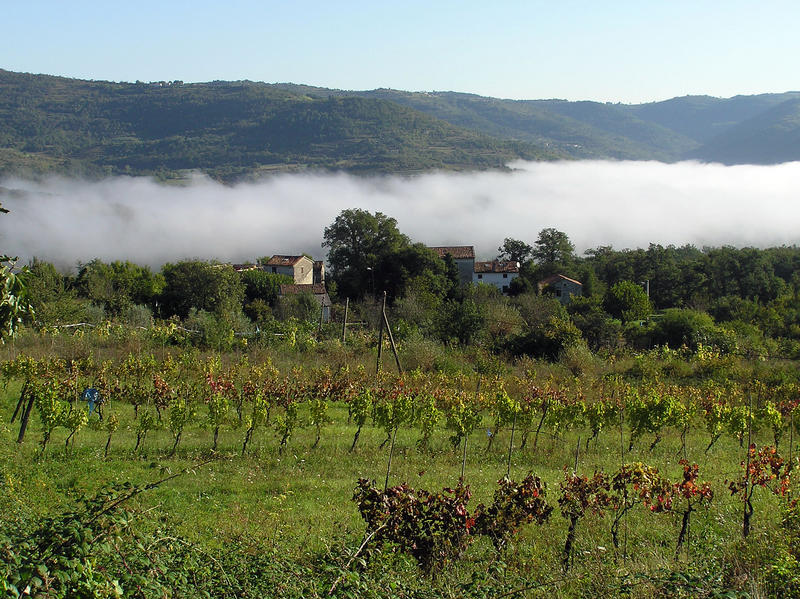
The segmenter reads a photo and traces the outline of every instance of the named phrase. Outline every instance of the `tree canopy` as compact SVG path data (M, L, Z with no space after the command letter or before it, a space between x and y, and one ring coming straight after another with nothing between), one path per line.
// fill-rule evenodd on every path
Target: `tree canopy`
M631 281L620 281L612 286L607 292L603 302L604 309L611 315L622 320L624 322L646 318L651 313L652 309L648 296L641 286Z
M505 238L503 245L498 248L498 260L506 260L522 264L530 258L533 252L533 247L523 241L511 238Z
M567 234L554 228L545 228L540 232L532 250L531 254L534 260L543 268L553 271L571 264L574 259L574 246ZM545 272L544 276L555 273L552 272Z
M342 297L361 298L368 292L374 295L381 291L376 287L389 278L379 269L386 269L391 263L387 258L409 247L410 239L398 230L396 220L379 212L371 213L362 209L348 209L341 212L330 226L325 228L323 247L329 248L328 257L332 278L336 281L338 292Z
M163 316L176 315L185 319L193 309L216 313L219 316L225 316L240 311L244 298L244 286L239 275L230 265L212 264L202 261L184 261L173 264L165 264L162 269L165 285L161 297L161 311Z

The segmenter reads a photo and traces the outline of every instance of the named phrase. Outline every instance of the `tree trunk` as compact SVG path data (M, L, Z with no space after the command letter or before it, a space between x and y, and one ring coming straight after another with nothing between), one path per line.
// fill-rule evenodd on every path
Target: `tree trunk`
M177 447L181 438L182 432L178 432L176 436L175 435L175 440L170 452L169 456L171 457L175 455Z
M570 563L578 517L572 516L570 519L570 523L564 549L564 552L562 561L562 565L565 572L569 570Z
M354 436L352 444L350 450L351 454L354 451L360 435L361 430L361 426L360 424Z

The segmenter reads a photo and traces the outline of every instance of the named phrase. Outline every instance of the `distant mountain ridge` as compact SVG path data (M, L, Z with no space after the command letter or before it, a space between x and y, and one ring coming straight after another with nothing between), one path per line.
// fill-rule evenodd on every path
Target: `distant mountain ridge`
M676 161L691 158L711 162L769 164L800 159L800 92L719 98L692 96L639 105L557 100L507 100L454 92L409 92L387 89L348 91L293 84L270 84L245 81L184 84L180 82L116 83L0 71L0 175L57 172L82 175L145 174L171 178L196 169L222 180L234 180L273 172L317 169L409 174L437 169L462 170L501 168L511 160L598 159Z
M196 169L222 180L233 180L273 172L318 169L344 170L353 172L414 173L436 169L461 170L500 168L514 159L542 160L565 157L525 142L493 138L479 132L458 127L397 103L359 97L308 96L253 82L217 82L194 84L160 82L155 84L98 82L0 71L0 174L56 172L87 175L130 174L172 178Z

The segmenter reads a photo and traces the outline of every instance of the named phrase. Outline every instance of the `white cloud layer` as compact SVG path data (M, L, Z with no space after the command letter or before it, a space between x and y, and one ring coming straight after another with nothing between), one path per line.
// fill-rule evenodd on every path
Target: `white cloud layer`
M33 255L66 268L97 257L106 261L120 259L157 267L167 261L194 258L241 262L276 253L293 254L304 252L323 258L322 233L342 209L359 208L382 212L396 218L401 231L428 245L474 245L479 258L491 259L506 236L534 243L540 230L550 226L566 232L580 251L605 244L620 248L647 247L648 243L709 245L766 246L800 244L800 162L769 166L727 166L685 162L681 163L580 161L551 163L513 163L511 172L437 173L408 178L389 176L365 178L341 174L285 174L254 183L225 186L201 177L185 187L163 186L149 179L120 177L93 182L55 178L37 182L10 179L0 182L0 186L26 192L2 195L2 204L12 212L0 218L0 251L29 260Z

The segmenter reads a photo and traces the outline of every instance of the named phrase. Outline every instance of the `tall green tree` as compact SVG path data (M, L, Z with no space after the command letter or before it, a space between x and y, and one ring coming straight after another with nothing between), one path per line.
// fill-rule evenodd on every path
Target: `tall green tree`
M270 305L274 305L278 297L281 284L294 284L293 278L287 275L275 274L259 269L255 269L242 272L241 277L244 287L245 302L249 303L258 300L260 300Z
M538 277L545 277L560 271L569 271L575 260L574 247L567 234L554 228L544 228L539 234L531 253L532 258L538 263Z
M20 275L26 288L36 321L45 325L81 322L84 318L84 309L90 301L83 299L79 299L73 285L74 277L62 275L52 263L46 262L34 257L26 269Z
M511 238L505 238L504 243L498 249L498 260L506 260L523 264L530 258L533 252L533 247L523 241Z
M353 298L360 298L369 293L377 295L384 290L379 288L386 279L380 269L388 266L387 257L396 254L410 245L410 239L398 230L396 220L379 212L372 213L361 209L348 209L341 212L330 226L325 228L323 247L328 247L328 262L330 266L330 276L336 283L339 296Z

